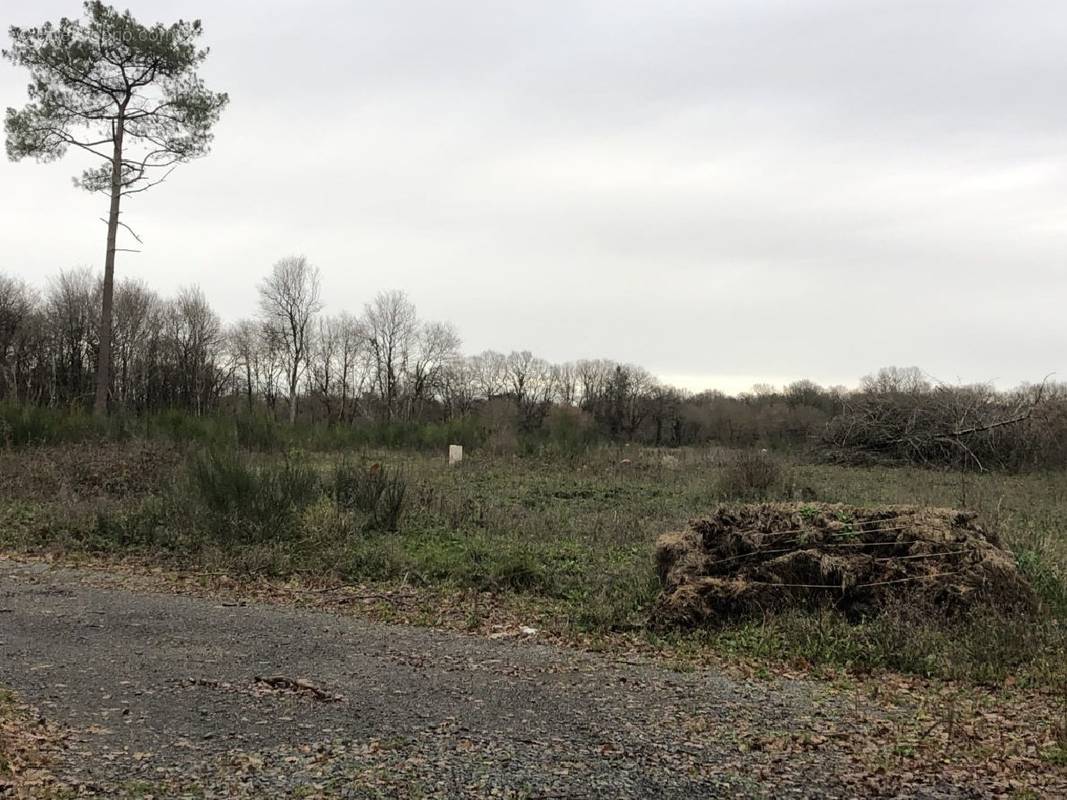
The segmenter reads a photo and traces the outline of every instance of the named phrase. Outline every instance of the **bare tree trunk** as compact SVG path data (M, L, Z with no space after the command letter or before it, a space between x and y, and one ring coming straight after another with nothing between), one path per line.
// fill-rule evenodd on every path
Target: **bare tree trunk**
M247 398L249 415L252 415L254 411L253 400L253 392L251 368L249 361L246 358L245 365L246 376Z
M295 424L297 416L297 401L298 373L295 366L290 377L289 418L290 425Z
M341 390L340 407L338 415L338 423L343 423L345 418L348 396L348 379L349 367L347 362L348 356L345 354L345 363L342 374L341 383Z
M109 213L99 336L99 348L97 368L94 413L97 417L106 417L108 413L108 399L110 383L114 276L117 231L119 223L122 177L121 171L124 122L121 115L116 124L112 164L110 209Z

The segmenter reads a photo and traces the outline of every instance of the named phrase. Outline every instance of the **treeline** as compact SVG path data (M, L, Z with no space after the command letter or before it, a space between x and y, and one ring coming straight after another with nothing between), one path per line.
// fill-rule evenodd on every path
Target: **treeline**
M1067 466L1067 400L1062 385L997 392L986 386L951 387L930 383L919 370L888 368L863 380L859 389L825 388L805 379L782 388L759 386L737 397L710 390L695 394L664 384L640 366L599 359L553 364L528 352L462 354L460 337L452 323L422 320L406 294L382 291L358 313L323 314L319 272L301 256L280 260L259 285L259 314L225 325L198 287L182 289L173 297L163 298L140 281L125 279L115 287L111 407L123 415L142 415L177 409L196 415L218 413L320 423L338 427L449 425L475 443L504 451L550 443L574 448L606 439L666 446L712 443L733 447L818 447L834 458L1013 467ZM91 270L60 271L40 290L0 274L0 399L10 406L76 409L91 406L99 347L100 279Z

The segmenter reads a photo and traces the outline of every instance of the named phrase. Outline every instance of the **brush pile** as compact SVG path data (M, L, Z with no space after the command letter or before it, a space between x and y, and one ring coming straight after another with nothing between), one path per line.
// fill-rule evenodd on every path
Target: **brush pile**
M1002 548L995 534L982 530L973 513L948 509L895 506L872 509L814 502L723 506L708 518L693 520L687 530L665 534L657 541L656 560L662 591L654 614L661 624L690 626L790 608L831 606L856 619L874 615L893 602L905 602L949 616L983 604L1010 613L1033 613L1037 598L1008 551Z

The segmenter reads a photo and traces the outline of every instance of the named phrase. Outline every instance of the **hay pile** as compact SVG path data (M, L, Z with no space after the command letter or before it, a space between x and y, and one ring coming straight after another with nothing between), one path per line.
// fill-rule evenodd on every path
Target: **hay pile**
M904 507L863 508L832 504L777 504L722 506L710 517L692 521L688 530L664 534L657 542L656 560L663 589L654 615L661 624L697 625L738 616L795 607L833 606L853 618L873 615L895 600L953 614L983 603L1009 612L1032 612L1036 606L1035 593L1018 570L1013 555L1001 548L995 535L982 530L971 513L949 509Z

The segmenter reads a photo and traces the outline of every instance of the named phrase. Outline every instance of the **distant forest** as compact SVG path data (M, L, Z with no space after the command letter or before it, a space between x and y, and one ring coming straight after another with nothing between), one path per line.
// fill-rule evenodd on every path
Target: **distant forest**
M115 287L110 403L113 413L137 415L175 409L194 414L256 415L288 421L346 426L413 426L464 421L468 437L503 451L521 446L619 441L661 446L717 444L729 447L816 448L832 459L1028 469L1067 466L1067 385L1045 383L999 393L988 385L948 386L932 382L917 368L886 367L861 380L859 388L823 387L804 379L782 387L758 386L733 397L714 390L692 393L662 383L643 367L599 358L554 364L527 352L462 354L460 336L452 323L422 320L405 293L386 290L367 302L360 313L323 314L319 272L300 256L280 260L259 285L259 315L225 325L201 290L193 286L165 299L138 280L126 279ZM60 271L40 290L0 273L0 400L9 408L41 407L73 410L92 407L99 336L101 279L90 268Z

